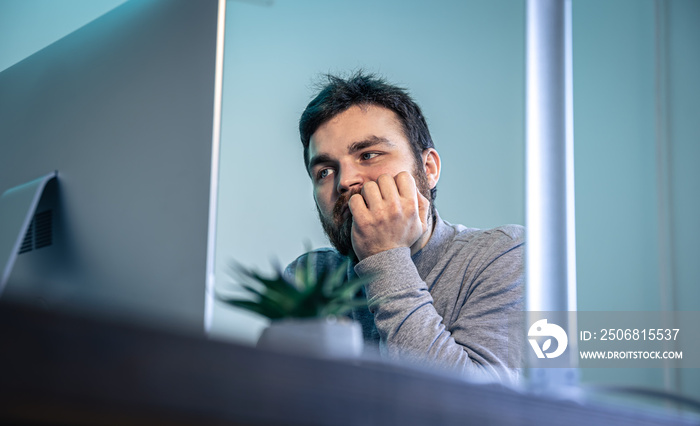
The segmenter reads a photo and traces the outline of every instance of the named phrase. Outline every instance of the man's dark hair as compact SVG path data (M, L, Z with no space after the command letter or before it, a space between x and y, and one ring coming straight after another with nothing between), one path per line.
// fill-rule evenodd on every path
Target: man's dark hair
M324 123L353 106L375 105L386 108L397 114L406 137L409 141L416 160L417 165L421 165L421 155L424 150L434 146L426 121L419 106L411 98L406 89L390 84L384 79L373 74L357 71L346 79L330 74L324 75L328 82L324 85L317 96L308 104L299 121L299 128L303 151L305 166L308 172L309 161L308 154L310 139L314 132ZM435 199L437 191L436 187L431 189L431 200Z

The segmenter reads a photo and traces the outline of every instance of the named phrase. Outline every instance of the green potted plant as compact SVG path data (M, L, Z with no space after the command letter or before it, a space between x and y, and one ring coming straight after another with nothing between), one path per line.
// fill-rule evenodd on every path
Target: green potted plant
M350 260L341 263L337 268L315 270L312 253L303 261L299 262L295 271L294 277L287 278L278 267L275 276L268 278L254 271L235 264L232 269L249 298L241 299L234 299L218 296L221 300L230 305L250 311L268 318L271 322L258 339L258 347L314 356L335 357L355 357L361 354L363 342L360 325L344 315L356 307L366 306L366 299L357 297L358 290L368 281L367 277L346 280L346 273Z

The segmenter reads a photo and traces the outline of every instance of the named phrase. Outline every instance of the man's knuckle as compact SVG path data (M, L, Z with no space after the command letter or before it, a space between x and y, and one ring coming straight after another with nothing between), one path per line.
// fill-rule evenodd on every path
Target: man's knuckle
M398 204L391 204L387 209L387 215L391 220L395 220L399 219L402 215L402 210Z
M413 177L410 173L406 171L403 171L397 176L401 179L407 181L412 181L413 179Z

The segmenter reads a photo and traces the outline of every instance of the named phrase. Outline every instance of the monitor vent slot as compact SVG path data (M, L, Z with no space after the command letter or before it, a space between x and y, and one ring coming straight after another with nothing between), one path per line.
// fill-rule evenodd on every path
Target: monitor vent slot
M49 246L52 244L52 228L52 211L50 210L49 210L36 214L34 219L35 225L35 233L34 240L35 248L37 249Z
M52 210L48 210L36 214L32 220L19 250L19 254L25 253L35 249L46 247L52 245L53 241L53 223Z
M26 233L20 248L19 253L20 254L33 250L34 221L32 220Z

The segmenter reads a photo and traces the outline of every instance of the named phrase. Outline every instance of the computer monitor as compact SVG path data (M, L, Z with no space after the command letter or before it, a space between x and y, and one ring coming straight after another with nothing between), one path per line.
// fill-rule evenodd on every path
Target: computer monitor
M213 289L214 242L225 0L132 0L0 73L0 193L57 170L58 178L48 185L36 212L50 212L51 242L40 247L25 243L8 278L0 303L11 301L126 320L202 334L205 328L207 288Z

